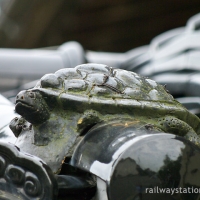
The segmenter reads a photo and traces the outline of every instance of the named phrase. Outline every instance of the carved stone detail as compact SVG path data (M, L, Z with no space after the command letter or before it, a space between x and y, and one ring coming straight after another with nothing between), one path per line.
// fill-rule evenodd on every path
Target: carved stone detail
M26 172L26 180L24 185L24 189L27 195L34 196L40 195L42 190L42 188L40 182L36 176L32 173L30 172Z
M4 158L0 157L0 177L2 177L4 173L6 165L5 160Z
M1 190L0 197L4 198L11 200L21 199L22 200L33 200L37 199L44 200L52 200L56 199L57 194L58 190L57 187L57 183L53 174L49 167L40 159L34 156L21 152L19 148L11 144L0 142L0 192Z
M5 173L5 177L8 182L11 182L17 186L20 185L22 185L24 181L25 177L25 171L20 167L12 165L9 165L6 169Z

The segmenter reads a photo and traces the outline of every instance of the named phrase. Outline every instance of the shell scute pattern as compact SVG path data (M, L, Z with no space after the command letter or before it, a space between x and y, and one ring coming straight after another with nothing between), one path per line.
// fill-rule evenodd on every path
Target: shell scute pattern
M76 91L85 91L87 88L87 83L83 80L77 79L73 79L71 80L65 80L64 83L64 87L65 91L71 91L69 90Z
M86 80L96 85L102 85L104 83L104 79L105 75L103 74L95 73L91 73L93 74L88 74L85 80Z
M41 78L40 85L41 88L53 89L57 89L61 93L68 93L76 95L89 96L98 96L101 98L116 98L140 100L166 101L174 100L172 96L165 91L164 87L160 85L155 82L140 76L135 73L120 69L114 69L105 65L101 64L84 64L78 66L74 68L68 68L59 70L53 74L48 74Z
M132 87L127 87L124 91L124 93L128 99L129 98L140 99L149 100L150 98L149 97L145 95L140 92L140 87L130 88Z
M105 96L109 96L110 95L110 91L108 89L101 87L94 87L90 92L90 96L92 96L97 94L101 96L101 95Z
M77 66L76 69L77 71L77 69L82 72L86 72L87 74L94 73L98 73L103 74L101 73L108 75L110 74L110 68L108 66L101 64L94 64L90 63L92 64L85 64Z
M156 82L153 80L147 78L146 81L154 88L156 88L158 86Z
M59 88L60 84L58 77L54 74L48 74L44 75L41 79L40 83L41 85L41 87L46 88Z
M78 73L77 72L75 68L68 68L66 69L61 69L56 72L55 73L56 76L62 80L67 79L67 80L72 79L80 79L81 77L82 76Z
M124 83L127 87L134 84L140 86L141 84L141 80L135 77L136 76L128 71L122 70L120 70L116 72L116 77Z

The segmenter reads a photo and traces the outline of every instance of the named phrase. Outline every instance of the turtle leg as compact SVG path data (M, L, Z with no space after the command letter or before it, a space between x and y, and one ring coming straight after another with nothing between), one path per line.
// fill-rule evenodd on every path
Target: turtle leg
M16 117L10 122L9 126L13 133L14 133L15 137L18 137L21 133L23 130L30 129L32 128L32 125L28 122L22 117Z
M167 116L158 119L158 124L161 129L168 133L171 133L180 136L184 137L192 142L197 145L200 146L200 138L194 130L193 128L183 121L179 119L172 116Z

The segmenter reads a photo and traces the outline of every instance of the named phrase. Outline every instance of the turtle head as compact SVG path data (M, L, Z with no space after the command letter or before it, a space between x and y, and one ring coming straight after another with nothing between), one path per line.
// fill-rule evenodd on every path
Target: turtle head
M33 124L40 124L44 122L48 119L50 115L48 107L45 101L39 91L35 90L22 90L16 97L16 104L15 108L16 112L29 122Z

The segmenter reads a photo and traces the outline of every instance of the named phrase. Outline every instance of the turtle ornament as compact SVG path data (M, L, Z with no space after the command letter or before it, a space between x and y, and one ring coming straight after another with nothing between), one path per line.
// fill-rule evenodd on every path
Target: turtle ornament
M151 167L147 167L150 171L143 169L141 165L136 162L137 158L132 162L133 168L129 168L125 162L127 157L136 156L149 155L147 161L151 156L153 162L158 162L163 155L165 155L165 160L169 158L173 162L177 161L184 152L184 147L189 145L193 152L199 151L200 140L198 136L200 132L200 121L198 117L192 114L178 102L173 97L163 86L150 79L140 76L136 73L120 69L116 69L102 64L95 64L91 63L77 66L74 68L67 68L59 70L54 73L44 75L39 81L34 88L25 91L21 91L16 97L16 112L22 116L21 120L16 119L11 123L11 127L16 136L18 136L16 144L21 150L39 157L44 160L55 174L60 174L66 162L72 166L100 177L97 181L97 189L105 180L104 186L110 188L107 195L112 199L118 199L115 191L121 191L115 188L119 186L117 172L122 178L130 173L133 175L134 170L143 177L142 182L137 185L129 184L133 193L119 198L124 199L139 194L137 189L140 185L148 183L152 186L148 178L152 174ZM149 149L147 152L143 149L139 155L137 143L141 140L145 142L140 144ZM108 197L98 194L100 199L105 199ZM158 170L164 170L160 164ZM123 159L119 161L121 155ZM152 162L152 167L156 164Z

